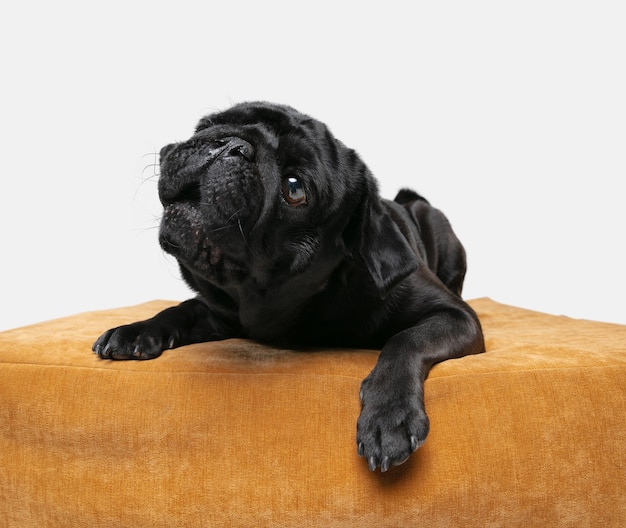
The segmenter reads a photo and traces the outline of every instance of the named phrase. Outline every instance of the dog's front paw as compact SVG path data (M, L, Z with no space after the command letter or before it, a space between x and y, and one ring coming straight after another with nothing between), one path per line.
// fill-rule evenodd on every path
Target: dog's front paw
M383 473L393 465L401 465L420 446L425 442L429 429L429 420L424 410L422 398L417 394L391 379L382 382L370 376L363 381L361 389L362 410L357 425L357 439L358 453L367 460L370 470L375 471L378 465Z
M108 330L97 339L93 345L92 349L95 354L104 359L116 359L120 360L131 359L152 359L158 357L164 350L175 346L174 338L163 334L146 320Z

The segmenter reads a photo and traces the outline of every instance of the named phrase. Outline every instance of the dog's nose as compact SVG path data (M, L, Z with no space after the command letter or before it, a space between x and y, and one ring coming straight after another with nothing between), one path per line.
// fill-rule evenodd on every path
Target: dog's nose
M239 157L244 159L247 161L252 161L254 152L252 145L245 140L238 137L231 137L223 139L224 143L219 155L225 157Z

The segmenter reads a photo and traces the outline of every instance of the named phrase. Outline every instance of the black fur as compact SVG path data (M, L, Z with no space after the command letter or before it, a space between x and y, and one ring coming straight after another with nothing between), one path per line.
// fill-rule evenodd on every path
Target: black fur
M402 190L393 202L380 198L374 178L356 153L334 138L325 125L289 107L263 103L244 103L202 119L194 135L187 141L162 148L159 195L164 208L160 231L161 248L177 257L183 277L198 295L147 320L106 331L94 344L93 351L103 359L148 359L158 357L163 350L198 342L240 337L287 345L315 345L382 348L377 364L361 386L362 411L357 423L357 448L372 470L402 463L426 438L430 425L424 408L423 383L433 363L484 351L481 327L473 310L460 298L465 271L465 253L444 215L411 190Z

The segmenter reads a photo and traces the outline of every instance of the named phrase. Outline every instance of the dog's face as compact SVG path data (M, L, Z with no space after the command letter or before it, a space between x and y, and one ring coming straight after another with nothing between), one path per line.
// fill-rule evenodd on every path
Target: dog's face
M374 180L356 154L333 137L325 125L288 107L262 103L245 103L206 117L199 122L195 134L187 141L166 146L161 151L161 176L159 182L159 195L164 208L160 232L160 242L163 248L178 259L185 277L196 290L202 281L224 289L235 289L252 279L259 288L276 289L283 283L307 272L306 284L322 283L335 263L347 253L345 237L346 227L365 196L376 192Z

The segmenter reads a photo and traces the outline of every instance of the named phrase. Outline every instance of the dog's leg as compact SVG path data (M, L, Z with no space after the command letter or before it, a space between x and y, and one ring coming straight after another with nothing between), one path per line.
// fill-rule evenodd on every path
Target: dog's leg
M382 471L387 471L391 465L400 465L420 446L425 442L429 429L429 422L424 405L424 382L432 365L444 360L482 352L484 348L482 334L478 320L469 307L467 311L457 310L436 313L422 319L420 323L393 336L384 346L376 366L362 384L361 389L362 410L357 425L357 442L359 455L365 457L372 472L379 465Z
M196 299L191 299L176 306L166 309L149 319L111 329L104 333L97 339L92 348L95 354L104 359L152 359L159 356L164 350L178 347L183 345L200 342L222 339L227 336L220 335L212 323L212 316L207 305Z

